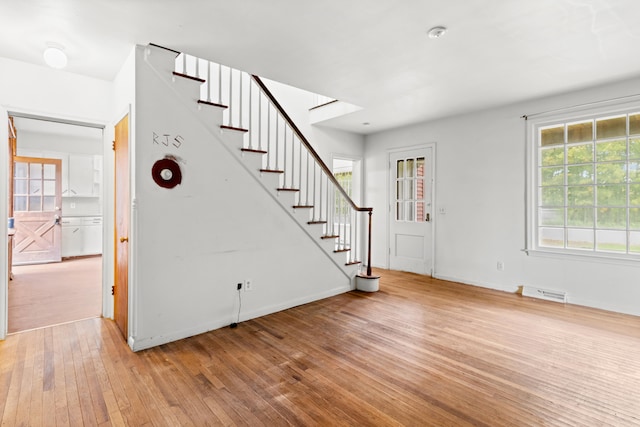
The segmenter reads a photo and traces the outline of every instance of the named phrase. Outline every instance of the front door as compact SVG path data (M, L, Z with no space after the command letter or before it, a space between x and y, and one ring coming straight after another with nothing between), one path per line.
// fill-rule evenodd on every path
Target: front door
M390 196L391 204L390 208L389 269L407 271L422 274L432 275L432 203L432 147L390 153Z
M14 217L16 233L13 239L14 243L12 260L14 265L53 262L61 262L61 160L40 158L23 157L15 156L13 166L13 191Z
M115 280L113 292L114 298L114 319L124 337L128 339L128 243L129 221L129 151L129 139L128 114L116 125L114 146L115 152L115 240L114 244L115 250Z

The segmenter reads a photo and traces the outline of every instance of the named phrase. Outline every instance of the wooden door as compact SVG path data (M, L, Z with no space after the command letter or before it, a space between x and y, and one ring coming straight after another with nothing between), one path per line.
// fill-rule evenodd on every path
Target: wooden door
M116 125L114 146L115 154L115 198L114 202L115 208L115 270L113 295L114 293L114 316L116 323L124 337L128 340L128 241L130 205L129 196L129 137L128 114Z
M432 147L390 153L390 196L391 202L389 232L390 230L389 269L407 271L422 274L432 274L432 210Z
M14 265L54 262L61 262L61 161L57 159L36 158L15 156L13 164L13 213L16 232L13 239L14 243L12 261Z

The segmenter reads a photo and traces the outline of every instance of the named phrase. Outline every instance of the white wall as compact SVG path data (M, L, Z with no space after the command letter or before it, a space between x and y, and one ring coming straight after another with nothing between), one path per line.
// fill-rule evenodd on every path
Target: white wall
M266 85L316 151L327 165L331 168L332 160L332 155L338 154L352 158L362 158L364 151L364 136L353 133L325 127L312 125L310 121L309 108L314 106L315 97L313 93L280 83L264 79Z
M365 203L374 207L373 265L386 267L388 240L386 226L388 219L388 149L436 142L437 148L434 216L436 229L435 276L471 284L513 292L522 284L567 291L569 302L616 311L640 315L640 267L638 263L616 264L579 259L559 259L527 256L523 251L525 230L524 193L525 183L524 166L525 154L524 123L522 115L636 94L640 85L640 78L562 95L409 126L368 136L365 145L366 182ZM505 271L496 271L497 260L504 262ZM446 208L446 214L437 214L439 208Z
M112 82L92 78L0 57L0 105L6 111L101 125L107 125L113 118ZM2 161L0 177L5 183L9 180L6 174L6 161ZM6 292L7 286L6 274L0 277L0 292ZM0 305L0 318L6 318L6 306ZM110 135L105 133L105 147L110 148ZM111 271L105 267L103 274L108 275ZM7 216L4 210L1 216Z
M137 350L228 325L236 320L238 305L237 283L251 278L254 290L242 293L241 321L348 290L351 282L266 192L227 150L222 144L230 144L231 133L221 134L212 114L206 125L194 114L197 86L193 86L193 99L186 102L184 96L176 96L164 80L172 69L168 65L160 78L144 60L144 48L137 49L134 155L134 205L130 237L130 248L135 271L130 282L133 309L130 344ZM151 174L152 164L170 154L180 160L183 176L182 184L173 189L164 189L154 184ZM183 143L179 146L154 144L153 133L160 135L181 136Z

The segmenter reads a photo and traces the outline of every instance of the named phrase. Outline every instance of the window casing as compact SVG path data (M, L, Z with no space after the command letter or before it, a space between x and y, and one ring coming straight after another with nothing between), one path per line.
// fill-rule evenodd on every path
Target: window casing
M640 259L640 105L622 111L592 112L585 114L528 121L530 157L529 166L528 249L542 251L621 258Z

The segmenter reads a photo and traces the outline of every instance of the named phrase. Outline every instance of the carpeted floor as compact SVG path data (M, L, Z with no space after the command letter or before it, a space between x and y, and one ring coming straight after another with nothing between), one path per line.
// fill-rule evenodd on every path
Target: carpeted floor
M101 256L68 259L60 263L55 263L13 267L13 280L9 281L8 324L8 332L11 333L63 323L71 321L100 316L102 301L101 291L102 283L102 260Z

